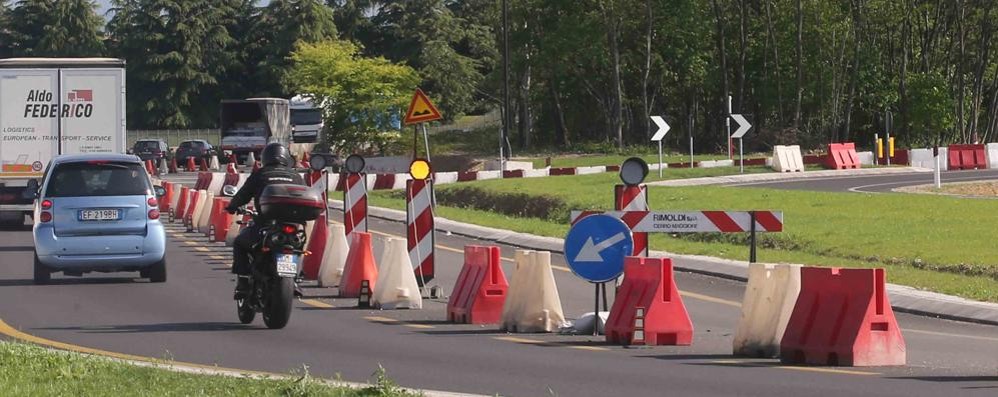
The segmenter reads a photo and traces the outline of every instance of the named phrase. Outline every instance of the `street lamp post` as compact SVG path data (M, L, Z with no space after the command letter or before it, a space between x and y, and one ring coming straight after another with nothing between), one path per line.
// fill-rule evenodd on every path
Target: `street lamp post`
M502 125L500 147L500 171L506 171L506 145L508 138L511 115L509 92L509 36L508 32L509 28L508 19L508 0L502 0L502 44L503 80L503 110L501 113L502 119Z

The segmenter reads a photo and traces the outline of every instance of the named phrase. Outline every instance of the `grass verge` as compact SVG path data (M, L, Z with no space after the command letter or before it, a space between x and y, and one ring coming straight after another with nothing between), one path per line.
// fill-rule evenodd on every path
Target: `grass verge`
M761 234L759 257L763 262L786 262L820 266L887 267L890 282L985 301L998 302L998 248L993 239L993 225L998 224L998 202L926 195L835 193L701 186L697 187L651 187L649 194L652 208L659 210L782 210L785 218L785 233ZM571 210L608 209L613 201L613 185L619 183L614 173L592 175L479 181L438 187L438 198L447 197L452 189L474 189L480 197L473 202L463 202L457 197L469 195L464 193L452 194L452 198L439 203L437 214L449 219L546 236L563 237L568 229L566 213ZM653 234L651 248L680 253L704 255L747 261L747 234L695 234L677 235ZM404 208L404 202L398 192L374 192L371 197L371 205L400 209ZM528 217L502 208L526 208L535 197L544 197L546 209L532 208ZM732 171L724 169L667 170L665 180L687 176L686 172L707 173ZM491 201L513 201L498 205L481 205Z
M388 379L381 368L375 373L376 383L368 388L358 389L343 387L334 387L310 377L307 372L301 371L286 379L261 379L215 375L202 375L182 373L158 368L135 366L101 357L50 350L28 344L0 341L0 396L52 396L129 395L183 396L416 396L403 390Z

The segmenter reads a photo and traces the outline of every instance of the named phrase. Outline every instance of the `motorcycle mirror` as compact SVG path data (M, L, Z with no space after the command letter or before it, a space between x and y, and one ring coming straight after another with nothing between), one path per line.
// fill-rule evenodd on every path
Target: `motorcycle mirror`
M320 171L324 170L327 166L327 160L326 156L322 154L314 153L310 158L309 164L310 168L314 171Z
M234 186L230 185L227 185L223 186L222 191L223 196L230 197L234 196L237 192L237 188Z

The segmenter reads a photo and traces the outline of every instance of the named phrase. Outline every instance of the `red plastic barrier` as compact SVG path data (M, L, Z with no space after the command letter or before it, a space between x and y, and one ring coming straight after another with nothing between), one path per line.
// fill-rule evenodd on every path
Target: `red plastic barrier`
M338 286L339 297L352 298L356 298L360 296L361 282L364 280L368 280L371 292L375 290L378 272L372 249L371 240L371 234L366 232L354 231L348 255L339 287Z
M491 246L466 246L464 252L464 264L448 302L448 321L457 323L480 324L495 324L501 322L502 313L508 290L508 283L502 268L499 247Z
M619 172L620 168L620 165L609 165L607 166L606 167L606 171L609 172Z
M227 185L232 186L238 187L238 186L240 179L240 175L236 173L227 173L224 178L223 187Z
M201 194L199 190L192 190L189 198L187 207L182 217L183 223L186 226L191 226L192 218L196 205L200 198Z
M667 168L690 168L690 165L691 166L689 162L680 162L678 163L667 163ZM699 167L699 162L693 162L693 167Z
M553 176L568 175L576 175L576 168L572 167L566 168L551 168L549 171L549 175Z
M890 165L910 165L909 151L906 149L897 149L894 156L890 158ZM878 164L883 165L887 165L887 158L877 158Z
M305 256L303 260L302 273L304 278L308 280L317 280L323 257L326 249L328 229L326 214L322 214L316 221L313 228L312 233L308 238L307 250L310 254Z
M205 158L201 158L200 160L199 171L205 172L209 171L209 168L207 162Z
M693 336L693 325L674 280L672 259L660 258L626 257L624 267L624 281L619 287L605 327L606 339L608 343L616 343L626 345L643 343L649 345L691 345ZM644 312L643 328L644 334L643 340L635 340L635 316L638 308L642 308Z
M159 212L165 214L170 210L170 204L172 200L174 193L174 188L175 184L170 182L163 182L162 185L166 193L161 197L158 198L159 204Z
M901 365L906 364L906 346L892 310L886 291L886 275L884 269L849 269L805 267L801 269L801 291L781 342L781 361L785 363L796 363L816 365L870 366Z
M823 156L817 155L812 155L804 155L803 158L803 163L806 165L816 165L823 164L823 160L824 160Z
M394 186L396 174L377 174L375 180L373 190L391 190Z
M226 197L215 197L213 200L209 214L210 214L209 222L210 226L207 236L211 242L224 242L229 226L234 218L234 215L228 213L225 209L231 199Z
M337 177L337 182L334 190L338 192L342 192L345 191L346 181L346 174L340 174L338 179Z
M477 180L477 172L473 171L469 171L465 172L458 172L458 176L457 180L460 182Z
M188 157L187 160L186 164L185 171L190 172L195 172L196 170L196 166L195 161L193 157Z
M749 159L744 159L744 165L747 166L765 166L766 164L766 158L751 158ZM739 165L740 164L738 160L735 160L735 165Z
M524 171L522 170L509 170L503 172L503 178L520 178L524 177Z
M211 178L211 174L204 172L199 172L197 175L197 179L193 187L194 190L203 190L210 186Z
M255 172L262 168L260 161L255 161L252 166L252 171Z
M948 148L949 170L972 169L987 169L987 163L985 145L950 145Z
M179 220L183 221L183 216L186 211L188 205L190 193L190 189L185 186L181 186L180 192L180 196L178 200L177 208L173 209L174 215L174 221Z
M844 143L830 143L824 165L830 169L857 169L861 167L855 147L855 143L850 142Z

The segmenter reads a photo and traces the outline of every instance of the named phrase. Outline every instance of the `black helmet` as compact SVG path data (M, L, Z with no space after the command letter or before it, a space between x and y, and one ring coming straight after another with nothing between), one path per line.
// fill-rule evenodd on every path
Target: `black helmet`
M291 162L291 157L288 149L279 143L269 143L263 150L261 156L261 162L263 166L277 166L275 165L288 166Z

